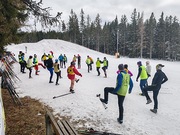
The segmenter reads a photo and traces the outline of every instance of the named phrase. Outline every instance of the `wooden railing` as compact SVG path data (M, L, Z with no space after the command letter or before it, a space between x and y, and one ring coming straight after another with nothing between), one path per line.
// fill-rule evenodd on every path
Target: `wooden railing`
M46 112L45 116L46 128L46 135L78 135L78 133L76 131L69 122L70 121L64 120L58 120L56 121L54 117L50 111L46 108L45 110Z

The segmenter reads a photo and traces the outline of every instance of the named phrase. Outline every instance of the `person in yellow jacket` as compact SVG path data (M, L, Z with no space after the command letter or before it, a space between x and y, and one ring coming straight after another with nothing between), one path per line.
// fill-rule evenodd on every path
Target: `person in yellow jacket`
M98 74L99 77L100 75L100 71L99 70L101 66L102 61L98 58L97 59L96 63L96 67Z
M45 54L47 53L44 53L41 58L41 62L42 60L45 66L46 64L46 60L47 62L48 55Z
M136 80L138 83L138 79L140 76L140 88L142 93L139 94L142 96L144 96L144 93L143 88L148 85L147 84L148 75L146 69L146 67L142 65L141 61L139 61L137 62L138 68L138 74Z
M57 76L56 80L56 84L54 85L59 85L58 80L59 82L59 78L63 78L61 76L61 72L60 67L58 61L58 59L56 59L54 65L53 63L54 68L54 72L55 72Z
M105 78L107 78L107 74L106 70L108 69L108 61L105 56L103 62L103 67L102 68L104 72Z
M89 56L87 56L86 63L88 67L88 74L90 72L91 64L91 60Z

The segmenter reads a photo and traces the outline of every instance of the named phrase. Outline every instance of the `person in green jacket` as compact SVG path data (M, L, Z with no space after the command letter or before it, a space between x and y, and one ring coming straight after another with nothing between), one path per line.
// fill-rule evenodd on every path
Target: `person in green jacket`
M99 70L101 66L102 61L98 58L97 59L96 63L96 67L98 74L99 77L100 75L100 71Z
M142 65L141 61L139 61L137 62L138 68L138 74L136 80L138 83L138 79L140 76L140 88L142 93L139 94L142 96L144 96L144 93L143 88L148 85L147 84L148 75L146 69L146 67Z
M90 72L91 64L91 60L89 56L87 56L86 62L88 69L88 74Z
M107 78L107 74L106 70L108 69L108 61L105 56L103 62L103 67L102 68L104 72L105 78Z
M104 99L100 98L101 101L106 104L108 103L108 93L114 94L117 95L118 99L119 113L119 118L118 116L117 120L121 125L123 122L123 116L124 110L123 103L128 90L129 88L129 93L128 91L129 95L132 91L133 86L133 82L129 74L124 71L124 67L123 64L120 64L119 63L118 68L120 72L117 76L116 82L116 86L115 88L113 87L105 87L104 90Z

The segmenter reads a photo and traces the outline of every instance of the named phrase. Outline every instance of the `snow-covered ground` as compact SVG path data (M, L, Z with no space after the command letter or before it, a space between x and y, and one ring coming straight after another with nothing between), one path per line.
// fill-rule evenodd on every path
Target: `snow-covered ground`
M67 65L69 65L74 55L80 54L82 59L82 68L78 70L82 75L82 77L76 77L81 80L75 84L75 94L68 95L60 98L53 99L53 96L57 96L69 92L70 82L67 77L66 69L61 69L63 78L59 80L60 85L56 86L55 83L50 84L49 81L49 71L40 67L40 75L36 76L33 70L32 79L28 79L28 69L25 74L20 73L20 68L18 63L14 64L14 70L22 81L18 83L19 87L17 90L20 96L29 96L40 100L54 109L54 114L58 113L63 116L67 116L71 117L71 121L85 120L86 122L85 126L94 128L94 129L116 133L121 133L124 135L176 135L180 134L180 81L180 62L173 62L158 60L149 60L152 67L152 76L148 81L150 84L155 72L155 66L160 63L166 65L163 69L169 80L164 84L163 84L158 97L159 103L159 107L157 115L148 110L153 108L153 103L146 105L146 101L145 97L139 95L140 91L139 82L135 82L138 70L136 62L141 60L144 66L147 59L129 58L122 57L118 59L113 56L108 55L91 50L75 44L60 40L43 40L36 43L26 43L15 45L11 45L7 46L7 50L12 51L17 59L19 50L25 52L25 48L27 47L27 53L25 53L26 60L31 55L37 54L39 61L39 63L44 52L48 54L50 50L54 52L54 61L61 54L66 54L68 61ZM134 84L133 90L131 94L127 94L124 104L124 123L120 125L117 121L118 113L118 105L117 96L109 94L108 109L105 110L96 95L97 94L103 95L104 87L110 86L114 87L116 85L117 67L119 63L128 64L130 71L135 75L132 77ZM109 62L109 67L107 71L108 77L104 79L104 75L101 68L101 75L98 77L94 63L93 68L91 73L87 73L87 67L85 62L87 55L91 56L95 62L98 56L102 61L105 56ZM77 123L76 128L84 126L81 122ZM56 76L54 73L53 80L55 82ZM152 91L149 96L152 98Z

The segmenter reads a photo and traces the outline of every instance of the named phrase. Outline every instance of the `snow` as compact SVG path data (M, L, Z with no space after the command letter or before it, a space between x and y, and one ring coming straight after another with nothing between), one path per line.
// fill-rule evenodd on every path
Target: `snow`
M36 43L24 43L16 45L14 44L7 46L7 50L15 53L15 57L17 58L19 50L25 52L25 48L27 47L27 53L25 53L26 60L31 55L37 54L39 61L39 63L44 52L48 54L50 50L54 52L54 61L61 54L66 54L68 61L67 66L69 65L74 55L80 54L82 59L82 68L77 70L82 73L82 77L76 76L81 80L75 84L75 94L71 94L66 96L53 99L53 97L69 92L70 82L67 77L66 69L61 69L62 75L63 78L59 80L60 85L56 86L55 83L50 84L49 81L49 71L40 67L39 76L36 76L33 70L32 79L28 79L28 69L25 74L20 73L20 67L18 63L14 64L14 70L21 80L18 85L17 91L21 97L28 96L37 99L53 108L55 114L59 114L62 116L69 116L71 122L77 121L75 128L84 126L88 128L91 127L97 130L106 131L116 133L120 133L124 135L175 135L180 134L180 94L180 83L179 85L180 75L179 71L180 63L178 62L174 62L159 60L155 60L135 58L128 58L124 57L118 58L88 49L79 45L60 40L43 40ZM148 81L150 84L156 70L155 71L155 66L160 63L166 65L163 69L169 80L163 84L158 97L159 105L158 114L151 113L149 109L153 108L153 103L146 105L146 101L145 97L139 95L140 91L139 82L136 82L136 78L138 70L137 63L140 59L144 65L147 60L149 60L152 67L152 77ZM118 105L117 96L110 94L109 95L108 109L104 109L96 94L100 94L103 95L104 87L115 87L117 72L117 67L119 63L128 64L130 70L133 74L132 78L134 83L132 94L127 94L124 103L124 123L120 125L117 121L118 113ZM108 77L104 79L104 75L101 68L101 75L97 77L97 72L94 63L92 72L88 73L87 70L87 66L85 62L87 55L91 56L95 62L98 56L102 61L105 56L109 62L109 67L107 71ZM81 120L86 121L85 125L82 124ZM55 82L56 76L54 73L53 80ZM150 97L152 98L152 92L149 92Z

